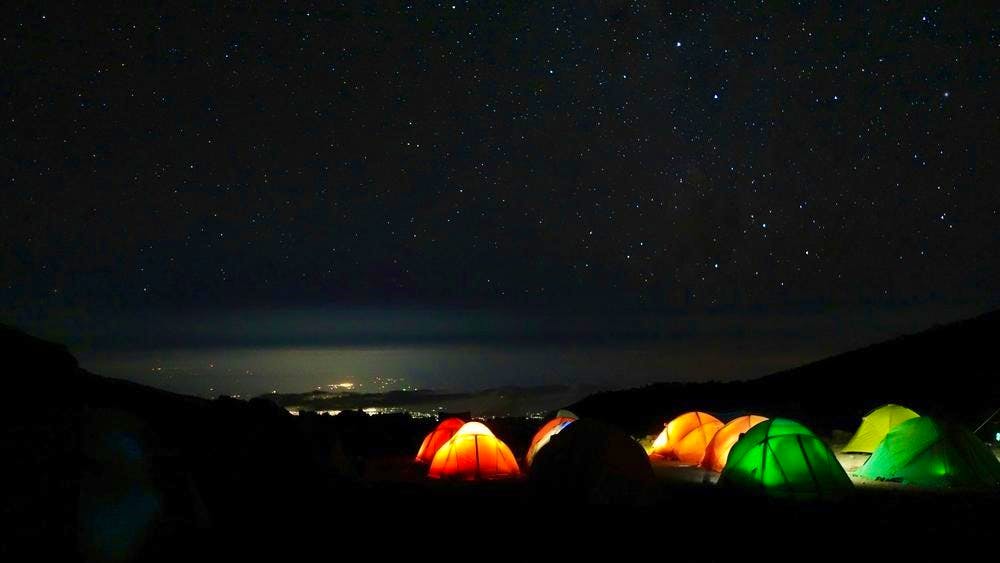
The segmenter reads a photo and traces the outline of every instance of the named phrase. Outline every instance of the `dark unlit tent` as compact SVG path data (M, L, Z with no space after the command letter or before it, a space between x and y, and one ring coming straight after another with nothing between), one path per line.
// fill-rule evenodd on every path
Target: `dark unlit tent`
M551 437L549 444L540 450L534 460L528 477L540 495L564 499L568 501L604 504L640 504L648 500L649 488L654 479L652 468L644 449L629 436L606 424L581 418Z

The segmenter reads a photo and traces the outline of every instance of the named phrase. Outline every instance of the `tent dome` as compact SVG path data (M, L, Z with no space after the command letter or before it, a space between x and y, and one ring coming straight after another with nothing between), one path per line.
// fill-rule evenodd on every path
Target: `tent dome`
M889 432L864 465L855 471L855 475L872 479L889 480L929 487L989 488L1000 487L1000 463L984 443L967 430L956 425L941 422L928 417L917 417L905 421L897 425Z
M475 435L494 436L493 432L485 425L482 422L472 421L463 425L456 431L455 435Z
M717 472L721 472L727 461L731 449L739 439L741 435L747 432L756 425L767 420L767 418L759 415L744 415L731 420L715 433L705 450L705 455L701 463L702 468Z
M430 463L433 459L434 454L464 425L464 421L458 418L449 418L440 422L433 431L427 434L422 443L419 449L416 457L416 461L422 463Z
M553 436L561 431L567 426L576 420L575 416L570 417L566 416L558 416L546 422L534 435L531 441L525 457L526 464L530 467L534 457L540 449L547 445Z
M827 445L801 424L787 419L776 418L759 423L742 436L731 449L728 460L720 476L719 484L766 492L770 495L786 497L807 498L823 497L834 498L851 490L853 486L848 476Z
M682 414L670 421L654 442L651 454L665 458L692 464L699 464L702 460L707 446L717 431L723 427L723 423L711 415L700 411L693 411Z
M920 416L909 408L893 404L886 404L872 411L863 417L861 424L851 439L841 451L852 453L872 453L892 428L905 421Z
M529 476L530 483L543 496L569 501L604 504L637 504L645 501L654 478L650 462L642 447L629 436L605 423L581 418L551 437L549 444L537 452Z
M428 477L438 479L475 480L485 480L515 477L521 473L511 450L484 425L477 422L469 422L464 425L435 453L428 472Z

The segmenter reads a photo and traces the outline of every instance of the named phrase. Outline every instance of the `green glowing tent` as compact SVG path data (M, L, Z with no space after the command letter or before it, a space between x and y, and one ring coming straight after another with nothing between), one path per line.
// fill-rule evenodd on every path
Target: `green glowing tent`
M719 484L727 486L736 486L751 490L761 490L772 496L803 498L835 498L850 490L853 486L849 478L827 445L800 423L787 419L777 418L761 422L752 428L738 440L731 450L727 464L721 474Z
M1000 463L985 444L964 428L925 417L919 417L905 421L892 429L864 465L855 471L855 475L871 479L888 480L929 487L994 488L1000 487Z
M917 413L905 407L893 404L887 404L868 413L862 420L861 424L855 434L842 450L843 452L862 453L872 453L891 429L902 422L919 416Z

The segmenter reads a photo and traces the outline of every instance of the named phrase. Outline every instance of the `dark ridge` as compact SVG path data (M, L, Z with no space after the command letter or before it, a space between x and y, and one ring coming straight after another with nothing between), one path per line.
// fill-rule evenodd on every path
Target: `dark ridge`
M702 410L724 414L751 412L799 419L825 434L835 429L852 430L864 414L881 404L892 402L906 405L922 413L951 419L974 429L1000 406L1000 367L994 347L1000 343L1000 311L993 311L974 318L946 325L938 325L917 334L907 335L749 381L726 383L659 383L633 389L598 393L568 407L581 415L604 419L637 435L655 432L667 420L687 410Z
M105 560L108 555L99 535L85 542L90 527L106 526L125 530L148 515L151 520L140 538L117 537L126 559L150 554L130 552L131 545L160 550L156 557L185 553L191 542L200 543L209 530L245 528L251 534L259 524L259 515L285 513L288 499L330 494L356 473L333 435L307 435L289 412L264 400L204 399L176 394L129 382L99 376L81 369L66 349L4 326L0 328L0 351L4 360L0 372L9 390L0 437L0 458L4 459L13 486L6 493L2 511L10 536L28 544L44 544L47 548L71 557L81 550L88 560ZM297 517L293 512L282 520L292 526Z

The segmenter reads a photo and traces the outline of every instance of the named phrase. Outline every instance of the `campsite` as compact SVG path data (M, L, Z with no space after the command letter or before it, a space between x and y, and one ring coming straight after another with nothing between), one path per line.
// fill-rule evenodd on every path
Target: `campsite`
M0 562L482 561L589 563L703 561L976 562L997 560L1000 525L1000 2L731 2L628 0L397 2L18 2L8 5L2 27L0 191L0 463Z
M987 404L997 398L997 378L970 376L963 381L975 394L954 393L913 383L903 397L910 406L877 403L882 396L858 397L840 414L808 417L808 403L788 403L784 396L769 400L752 390L770 388L769 378L742 383L654 387L603 394L551 413L547 418L476 418L470 413L444 413L437 419L346 411L335 416L304 412L294 416L263 398L206 400L182 396L88 373L61 347L5 328L2 335L4 353L46 374L53 384L44 402L14 414L1 444L21 484L6 507L20 538L47 543L55 551L170 558L193 548L220 554L258 534L293 544L315 533L347 538L375 525L402 541L415 543L447 522L472 524L474 535L453 540L458 545L474 545L479 534L530 534L536 528L574 537L572 546L541 546L539 550L580 553L599 538L623 538L663 532L710 544L718 522L731 522L733 537L748 537L778 529L800 541L850 534L855 542L897 542L894 549L911 549L914 534L980 541L994 536L1000 487L997 445L970 425L985 409L964 416L948 406ZM848 366L860 359L874 366L905 350L917 362L929 345L962 355L966 367L977 366L988 355L978 343L996 334L1000 314L995 313L880 344L799 369L803 372ZM655 398L667 389L679 400L705 408L685 412L668 405L653 424L643 422L656 411L622 412L616 405L640 395ZM752 413L732 409L734 393L753 398ZM718 556L735 546L724 544L710 548ZM80 533L66 538L61 531L79 526ZM790 385L791 376L779 373L773 378ZM817 413L835 412L832 403Z

